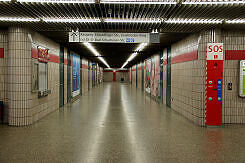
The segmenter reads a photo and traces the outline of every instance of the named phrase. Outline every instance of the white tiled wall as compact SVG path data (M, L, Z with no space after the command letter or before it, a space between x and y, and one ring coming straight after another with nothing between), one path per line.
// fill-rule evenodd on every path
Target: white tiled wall
M223 96L223 123L245 123L245 98L242 98L238 96L239 92L239 60L224 60L224 71L223 75L224 79ZM243 31L222 31L222 40L224 44L224 50L245 50L245 32ZM228 90L227 87L228 87L228 83L232 83L232 90Z
M206 54L198 48L200 45L200 34L194 34L175 44L171 45L171 56L172 58L187 52L191 52L198 49L198 60L196 60L185 62L173 64L171 66L171 97L172 99L171 104L171 108L184 116L188 119L196 124L200 125L204 125L205 119L204 112L205 114L205 58Z
M48 89L51 90L51 94L45 97L39 98L37 93L32 93L31 106L32 119L32 123L37 121L45 116L51 112L59 108L59 85L60 81L59 72L59 63L49 62L48 63ZM35 32L33 32L31 36L32 36L32 42L36 45L38 45L49 49L49 54L53 54L54 55L59 56L60 46L60 45L49 39Z

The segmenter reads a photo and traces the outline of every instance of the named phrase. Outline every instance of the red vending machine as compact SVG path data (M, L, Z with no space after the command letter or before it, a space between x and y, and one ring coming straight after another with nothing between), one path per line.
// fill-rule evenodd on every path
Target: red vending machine
M206 105L205 120L205 124L208 126L221 126L222 124L222 95L223 75L223 43L208 43L207 48L207 53L206 74Z

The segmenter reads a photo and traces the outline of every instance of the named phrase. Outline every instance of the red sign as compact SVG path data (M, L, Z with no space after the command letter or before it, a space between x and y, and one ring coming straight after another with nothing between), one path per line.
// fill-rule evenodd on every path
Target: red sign
M48 50L50 49L43 49L39 47L38 48L38 61L47 63L49 59L49 57Z
M206 105L205 120L205 124L208 126L221 126L222 124L222 94L223 74L223 44L221 43L209 43L207 47L207 54L206 75L207 73L206 80Z

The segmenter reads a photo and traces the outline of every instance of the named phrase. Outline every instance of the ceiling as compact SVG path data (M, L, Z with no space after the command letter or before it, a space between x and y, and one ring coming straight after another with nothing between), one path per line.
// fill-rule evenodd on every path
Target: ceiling
M163 21L160 23L107 23L102 20L106 18L121 19L159 19L163 20L180 19L200 19L225 20L230 20L243 19L245 16L245 4L226 4L210 5L202 4L187 5L181 4L187 0L182 0L175 4L117 4L87 3L36 3L34 2L22 3L14 1L8 2L0 2L0 17L21 17L40 18L41 20L44 18L54 18L63 19L67 18L71 19L88 18L88 19L97 18L103 21L96 23L56 23L42 21L38 22L12 22L0 21L0 27L3 28L14 25L25 26L30 28L66 46L83 56L91 59L100 62L89 50L80 43L68 43L68 33L72 30L102 32L150 32L156 29L160 32L160 44L150 44L132 61L125 67L128 67L181 39L192 33L217 27L230 29L238 28L245 29L245 26L240 24L228 24L224 23L218 24L204 24L174 23L169 24ZM121 67L123 64L138 45L139 44L122 44L96 43L92 44L103 57L111 67ZM102 62L100 66L105 66ZM171 2L175 0L167 0Z

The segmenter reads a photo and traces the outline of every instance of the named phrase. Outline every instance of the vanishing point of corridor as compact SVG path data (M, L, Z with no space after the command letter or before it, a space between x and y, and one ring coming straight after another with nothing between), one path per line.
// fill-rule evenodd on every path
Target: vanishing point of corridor
M140 91L128 84L112 83L104 83L93 89L72 104L68 104L32 125L19 128L0 125L0 162L95 162L129 163L134 162L141 163L164 162L245 162L245 145L244 141L245 127L241 125L224 125L223 128L203 128L195 125L190 122L170 109L160 105Z

